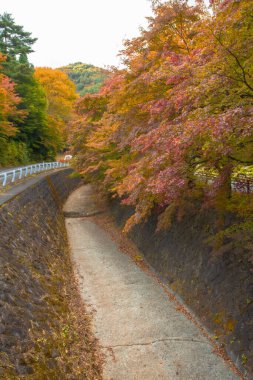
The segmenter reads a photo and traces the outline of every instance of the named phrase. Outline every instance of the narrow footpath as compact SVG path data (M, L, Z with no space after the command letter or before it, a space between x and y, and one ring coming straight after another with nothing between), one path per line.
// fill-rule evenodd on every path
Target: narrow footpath
M171 301L165 291L153 277L142 271L129 256L119 250L116 244L106 232L93 221L91 216L101 211L97 209L95 200L96 196L88 184L76 190L69 198L64 208L66 223L70 246L73 258L80 281L80 288L83 299L93 313L93 320L94 332L99 341L105 355L104 380L217 380L234 380L239 378L230 368L223 359L215 354L211 342L206 338L198 327L175 308L175 304Z

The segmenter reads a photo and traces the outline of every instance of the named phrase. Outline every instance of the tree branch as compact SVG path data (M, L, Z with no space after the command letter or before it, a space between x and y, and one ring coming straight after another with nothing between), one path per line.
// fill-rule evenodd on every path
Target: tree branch
M211 30L211 32L214 37L218 42L225 50L228 53L234 58L237 64L241 71L243 79L242 82L252 91L253 91L253 87L249 84L246 77L246 73L244 68L236 54L228 47L224 45L224 44L218 36Z

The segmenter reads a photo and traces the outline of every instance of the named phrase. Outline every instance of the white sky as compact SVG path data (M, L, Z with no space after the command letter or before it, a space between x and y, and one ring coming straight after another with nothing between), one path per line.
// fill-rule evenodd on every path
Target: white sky
M80 61L86 63L90 63L102 67L108 65L119 65L119 59L117 55L122 46L123 39L135 37L139 35L139 27L147 25L145 17L152 14L149 0L31 0L0 0L0 14L6 12L11 13L17 24L24 26L24 30L32 33L38 40L34 46L35 53L30 54L30 61L36 66L42 66L57 67Z

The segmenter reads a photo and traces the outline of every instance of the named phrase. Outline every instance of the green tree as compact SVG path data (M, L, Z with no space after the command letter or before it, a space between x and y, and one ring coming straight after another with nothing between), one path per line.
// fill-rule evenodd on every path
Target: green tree
M31 37L31 33L24 31L22 26L16 25L11 15L7 13L2 14L4 15L0 15L0 51L5 55L9 58L7 59L16 58L22 55L27 55L33 51L31 47L36 41L37 39Z
M61 67L60 70L64 71L75 84L77 90L81 96L88 94L93 94L98 93L104 82L111 73L107 70L93 66L93 65L81 63L82 62L77 62L64 67Z
M33 67L25 63L18 63L17 70L13 76L14 81L17 83L16 90L19 95L23 99L19 106L19 108L27 111L27 117L23 120L16 120L16 125L18 125L19 133L17 136L21 141L25 142L30 152L31 157L33 160L53 157L55 152L52 152L50 148L50 143L46 112L47 106L47 102L44 90L35 78L34 75L34 71Z
M28 150L31 160L35 160L53 158L55 153L52 147L49 129L48 129L46 112L47 104L45 93L41 86L34 76L34 67L28 62L28 54L32 52L32 46L37 38L32 38L31 33L24 31L22 26L16 25L14 20L10 14L6 13L0 16L0 50L7 58L3 65L3 73L9 77L16 84L15 89L21 100L18 109L26 111L26 117L22 119L16 117L12 121L18 131L13 141L20 141L25 144Z

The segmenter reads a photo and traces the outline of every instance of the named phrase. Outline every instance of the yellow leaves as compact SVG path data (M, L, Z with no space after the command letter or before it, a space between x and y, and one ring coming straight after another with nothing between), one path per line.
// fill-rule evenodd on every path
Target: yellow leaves
M252 37L243 38L246 34L246 26L250 23L242 20L241 14L231 6L231 12L224 11L212 17L203 9L198 6L190 6L185 2L171 1L158 8L147 30L142 32L140 37L126 42L124 54L126 69L116 70L98 95L81 98L78 102L77 115L83 118L83 122L77 119L74 129L74 144L80 167L93 168L93 179L102 183L105 188L121 197L128 197L124 203L136 206L136 213L130 218L125 227L126 232L137 223L148 217L154 205L168 206L159 218L157 230L169 228L174 212L179 220L183 218L184 210L191 206L189 199L203 198L203 192L210 198L217 194L216 187L223 186L221 182L202 183L198 178L199 173L226 165L226 160L243 159L249 161L252 157L252 146L249 131L252 126L252 121L242 106L251 105L252 95L249 88L252 78L248 61L252 62L251 43ZM249 1L243 0L236 7L249 8ZM237 63L237 58L242 61L242 67ZM248 82L248 91L244 89Z
M142 256L138 255L135 255L134 258L135 261L138 262L142 262L143 260Z
M131 216L127 221L124 227L123 231L124 233L128 233L133 227L134 225L138 224L138 223L140 219L138 216L138 214L135 214Z
M102 126L90 134L89 138L87 139L87 143L86 145L87 147L96 149L101 150L106 149L110 143L109 142L111 136L118 128L118 123L114 123L109 125L107 124Z
M74 104L78 96L76 92L74 84L70 81L67 75L61 71L56 69L46 68L36 68L35 72L35 76L43 88L46 94L48 106L47 110L51 134L55 136L54 142L59 150L61 143L65 138L66 131L66 127L71 118L73 114L73 110Z
M157 52L155 51L150 51L148 54L148 59L151 60L155 59L157 56Z
M175 213L176 209L176 205L174 202L167 207L163 213L159 215L158 220L157 227L156 231L158 232L162 230L165 230L170 228L172 223L172 219Z
M63 120L68 119L73 109L74 103L78 96L76 92L74 84L70 81L67 75L61 71L56 69L46 68L36 68L35 76L44 89L47 97L48 103L48 113L52 116L56 117L61 117Z

